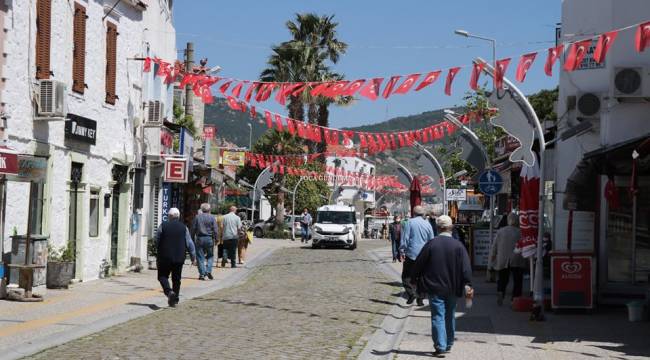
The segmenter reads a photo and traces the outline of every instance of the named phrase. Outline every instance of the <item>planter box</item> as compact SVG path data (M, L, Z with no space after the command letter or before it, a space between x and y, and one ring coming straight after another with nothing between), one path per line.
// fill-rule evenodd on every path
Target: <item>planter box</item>
M46 267L48 254L47 249L47 243L48 237L39 235L31 235L30 253L28 259L27 264L32 265L38 265L39 267L34 270L33 277L33 282L32 286L36 287L37 286L45 285L46 279ZM24 235L11 236L12 241L11 262L12 265L20 265L25 264L26 236ZM18 267L13 266L9 273L9 279L10 283L18 283L19 277Z
M47 263L47 280L46 282L47 288L65 288L67 289L70 283L74 276L74 272L75 262L57 262L51 261Z

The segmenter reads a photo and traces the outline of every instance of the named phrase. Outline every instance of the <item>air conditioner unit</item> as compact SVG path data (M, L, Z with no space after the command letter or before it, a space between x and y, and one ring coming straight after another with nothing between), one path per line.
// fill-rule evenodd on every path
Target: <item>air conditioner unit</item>
M610 87L612 90L612 97L617 98L639 98L650 97L650 68L641 66L636 67L616 67L612 70Z
M164 116L164 104L160 101L148 101L148 113L147 122L162 123Z
M37 115L40 117L65 117L66 86L64 83L52 80L40 80L37 99Z
M596 93L576 93L576 99L575 108L577 112L576 114L576 118L585 119L590 119L599 118L601 113L602 105L601 95Z

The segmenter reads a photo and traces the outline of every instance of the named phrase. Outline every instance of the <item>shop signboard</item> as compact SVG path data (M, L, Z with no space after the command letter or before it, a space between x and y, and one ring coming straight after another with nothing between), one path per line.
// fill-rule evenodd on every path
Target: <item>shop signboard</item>
M466 189L449 188L447 189L446 190L446 200L449 201L466 201L467 198Z
M472 251L473 267L485 268L487 267L489 258L489 254L491 245L490 233L489 229L474 229L473 232Z
M205 140L212 140L215 138L216 132L216 126L212 125L205 125L203 131L202 139Z
M164 182L188 183L188 162L186 158L165 158L164 169Z
M162 187L161 202L161 216L162 222L168 221L168 213L171 207L171 203L172 183L164 183Z
M11 181L28 182L44 182L46 178L47 168L47 158L27 155L17 155L18 165L18 172L14 175L8 175L7 179Z
M552 308L593 308L593 259L590 254L568 253L554 253L551 260L552 280Z
M65 139L72 139L92 145L96 145L97 126L97 122L93 120L73 114L68 114L65 124Z
M227 166L236 166L241 167L245 165L245 151L240 151L224 150L221 157L222 165Z
M19 172L18 156L15 152L0 148L0 174L15 175Z

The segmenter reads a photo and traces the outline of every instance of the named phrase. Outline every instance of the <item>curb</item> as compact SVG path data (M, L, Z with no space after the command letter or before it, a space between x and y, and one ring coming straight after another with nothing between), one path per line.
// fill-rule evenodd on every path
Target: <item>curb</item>
M381 328L375 331L371 336L358 358L359 359L390 359L394 353L396 346L400 344L404 336L407 322L412 311L413 307L406 304L406 300L401 296L396 300L396 304L391 308L389 315L385 317L381 324ZM401 281L401 274L396 270L386 263L380 263L381 259L377 253L381 250L368 251L371 258L379 263L379 269L392 279Z

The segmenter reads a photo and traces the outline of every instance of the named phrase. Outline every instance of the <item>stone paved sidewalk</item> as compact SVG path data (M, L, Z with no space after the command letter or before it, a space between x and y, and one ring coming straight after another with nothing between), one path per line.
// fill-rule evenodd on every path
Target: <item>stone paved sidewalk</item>
M131 273L73 285L67 290L46 290L44 303L22 303L0 300L0 359L13 359L93 333L113 325L154 312L167 306L166 299L163 295L154 270L145 270L140 273ZM256 239L249 249L247 265L232 270L230 267L213 269L214 281L199 281L196 267L186 265L183 271L181 294L181 302L231 285L243 277L264 257L274 250L283 247L300 246L294 242L283 240Z
M484 273L475 273L476 296L472 309L464 309L464 300L459 301L456 315L457 321L456 341L451 353L446 355L446 359L589 359L600 358L623 359L650 359L650 322L634 323L627 322L627 310L619 308L601 308L590 314L570 312L560 313L547 312L547 322L537 323L528 321L528 313L515 312L505 305L501 307L497 306L495 293L496 284L484 282ZM399 345L390 350L374 354L385 358L414 359L431 356L433 349L431 334L430 314L427 300L422 308L414 307L405 322L400 338ZM388 263L396 270L401 271L401 264L391 264L390 249L386 248L379 254L384 263Z

